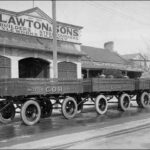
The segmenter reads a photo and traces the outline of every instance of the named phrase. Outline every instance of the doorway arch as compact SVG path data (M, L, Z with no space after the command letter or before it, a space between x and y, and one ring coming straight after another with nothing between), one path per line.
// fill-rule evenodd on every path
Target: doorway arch
M48 78L50 77L49 70L50 63L47 61L43 59L39 58L35 58L29 57L31 58L25 58L20 60L19 63L19 78Z

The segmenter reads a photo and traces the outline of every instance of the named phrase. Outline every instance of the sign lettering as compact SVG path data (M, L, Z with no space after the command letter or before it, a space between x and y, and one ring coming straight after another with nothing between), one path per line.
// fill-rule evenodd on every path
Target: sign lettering
M25 15L21 16L16 16L5 14L0 14L0 30L21 34L24 34L30 36L35 36L44 38L53 39L53 32L52 23L49 22L49 21L42 19ZM59 40L72 42L77 43L81 43L79 42L80 34L80 30L78 27L74 27L67 25L59 24L58 22L57 27L57 39Z

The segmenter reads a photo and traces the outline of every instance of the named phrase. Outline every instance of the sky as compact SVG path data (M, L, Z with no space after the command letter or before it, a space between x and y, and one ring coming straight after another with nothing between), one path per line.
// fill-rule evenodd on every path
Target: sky
M150 55L150 1L87 1L56 1L56 16L57 20L63 22L81 26L83 27L81 34L81 43L84 45L103 48L104 43L110 41L114 41L114 49L120 54L140 53ZM0 1L0 8L17 12L32 8L33 6L33 1ZM51 17L52 15L51 1L42 1L38 0L38 1L34 0L34 7L38 7Z

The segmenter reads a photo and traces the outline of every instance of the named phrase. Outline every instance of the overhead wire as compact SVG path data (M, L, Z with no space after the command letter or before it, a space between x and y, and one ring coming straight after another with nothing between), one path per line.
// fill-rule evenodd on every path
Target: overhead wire
M87 4L92 5L97 9L99 10L104 14L100 16L101 18L98 19L102 21L102 17L103 15L105 18L105 23L107 18L108 22L107 26L112 25L111 23L110 25L110 20L113 20L111 19L116 20L118 19L118 17L121 17L119 18L125 20L124 19L122 16L119 16L117 15L119 14L115 15L117 14L113 11L109 9L108 8L101 5L97 5L96 3L91 2ZM94 17L96 18L99 14L96 14ZM121 24L121 21L120 22ZM126 22L127 24L127 21Z
M103 20L102 17L105 18L105 24L107 24L108 29L112 24L110 23L110 19L114 18L114 19L118 20L119 18L127 21L125 23L131 22L132 23L136 23L136 24L141 26L142 25L150 26L150 23L146 22L144 22L137 17L139 16L135 15L133 16L131 12L131 16L128 12L130 12L131 7L129 8L123 7L123 9L120 9L123 4L119 5L119 3L112 1L113 2L109 1L108 4L110 5L104 5L107 3L103 3L103 1L100 2L96 1L82 1L82 5L83 4L86 6L94 7L97 11L95 15L95 16L92 17L94 18L89 18L89 20L95 19L93 20L96 21L101 21ZM71 17L67 15L69 14L65 12L65 8L62 12L65 17L66 15L66 18L71 20L73 23L72 18L70 18ZM141 5L144 7L146 7L146 5ZM134 8L133 7L132 12L134 12ZM121 21L119 22L124 23L123 21L121 22ZM101 13L97 13L98 11ZM103 13L103 15L100 14ZM82 13L84 12L83 10ZM83 21L84 23L84 18ZM99 30L98 28L97 30ZM142 11L142 8L141 9Z
M150 23L147 23L140 20L136 18L132 15L130 13L130 15L126 13L124 13L126 12L122 10L116 7L112 7L112 3L110 1L109 3L109 7L107 4L107 6L102 3L104 2L98 3L99 2L95 3L97 2L91 2L94 3L98 6L96 7L100 7L103 8L101 7L106 8L104 9L110 13L117 13L117 16L122 17L124 17L129 20L133 22L135 22L141 25L145 25L150 26ZM125 11L127 12L129 11Z
M140 13L137 9L138 8L134 9L134 6L131 13L131 9L132 7L129 8L123 7L123 9L120 8L122 7L118 5L118 2L116 7L116 3L110 2L107 3L110 5L105 5L106 3L104 4L103 2L91 1L89 3L89 1L85 4L90 5L91 5L104 14L100 17L104 16L108 18L108 21L113 15L114 19L119 19L119 18L125 20L126 20L126 24L129 20L130 23L135 23L135 24L140 26L142 27L143 25L149 27L150 25L150 23L144 21L139 19L139 18L138 14L141 14L143 15L144 11L141 12L143 13ZM102 18L98 18L99 14L95 14L94 18L96 18L100 20L101 22L102 20ZM133 15L134 13L132 15L132 12L135 12L135 9L137 13L138 11L139 13L135 15ZM148 20L150 20L147 14L143 16L146 18L146 16ZM108 24L107 25L109 29L109 26L108 25L111 25L110 23ZM140 9L138 10L143 10L143 8L143 7ZM146 7L146 5L142 5L145 7ZM124 22L123 20L122 24ZM104 20L106 21L106 19ZM140 8L140 5L139 6ZM116 18L115 17L116 15ZM139 37L139 34L138 35Z
M108 28L111 24L110 23L110 19L112 18L113 14L108 11L102 11L103 15L100 15L101 11L100 12L101 9L96 5L95 4L95 3L90 2L92 1L87 1L86 4L89 4L87 5L92 6L97 9L100 13L96 14L95 15L92 19L94 19L98 21L98 22L101 21L102 21L102 16L105 20L105 25L106 23ZM103 9L105 10L104 7ZM101 17L98 17L99 16ZM107 19L106 20L106 18L107 18Z

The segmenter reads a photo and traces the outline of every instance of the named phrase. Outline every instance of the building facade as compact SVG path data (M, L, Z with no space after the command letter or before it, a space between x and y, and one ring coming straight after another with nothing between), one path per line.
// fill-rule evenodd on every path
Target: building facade
M7 77L16 78L54 78L53 67L53 36L52 19L40 9L36 7L31 9L20 12L14 12L6 10L0 9L0 78L9 78ZM82 27L64 23L60 22L57 22L57 40L58 62L58 77L63 79L68 78L72 79L81 78L81 57L84 55L81 50L80 36Z
M148 57L143 55L140 53L135 53L131 54L126 54L121 56L126 59L131 65L136 66L144 70L145 71L150 71L150 61Z

